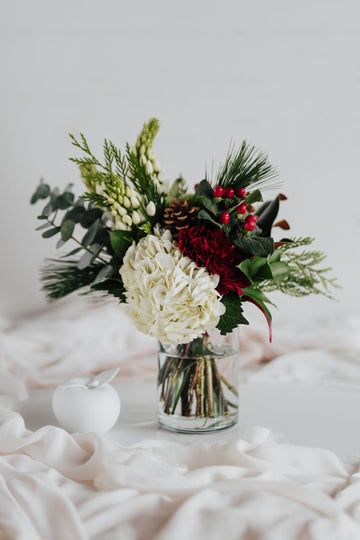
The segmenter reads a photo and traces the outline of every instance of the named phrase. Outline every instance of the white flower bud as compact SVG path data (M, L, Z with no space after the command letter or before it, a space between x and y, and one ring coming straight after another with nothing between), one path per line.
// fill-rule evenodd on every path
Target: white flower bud
M125 223L125 224L130 226L132 225L132 221L129 215L125 215L123 218L123 223Z
M143 156L144 155L146 150L145 145L141 145L140 150L139 149L140 156Z
M118 210L118 214L121 216L123 216L127 214L127 210L124 207L120 206Z
M140 204L138 198L134 195L132 195L130 201L131 201L131 205L134 209L139 208Z
M147 152L147 156L150 161L152 161L154 158L154 153L151 147L149 148L148 148Z
M153 168L154 172L159 172L161 169L160 163L159 162L155 156L154 159L152 161Z
M143 154L140 158L140 164L145 165L147 162L146 158Z
M126 230L126 226L119 217L118 215L115 219L114 224L114 229L117 230Z
M147 174L151 175L153 172L153 167L151 162L149 161L147 161L146 164L146 170Z
M141 219L139 213L136 211L134 211L132 215L132 220L133 224L138 225L140 223Z
M123 206L126 208L130 208L131 204L130 205L130 200L126 197L124 197L123 200Z
M152 201L150 201L146 207L146 211L149 217L150 216L154 216L156 212L156 208L154 202Z
M95 186L95 190L96 194L100 195L104 195L104 193L103 184L99 185L101 184L96 184Z

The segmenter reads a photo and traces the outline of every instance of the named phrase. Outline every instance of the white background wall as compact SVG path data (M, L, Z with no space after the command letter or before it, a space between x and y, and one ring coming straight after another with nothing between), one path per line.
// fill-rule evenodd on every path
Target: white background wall
M0 303L3 314L17 314L37 309L46 303L39 289L38 270L44 258L55 256L55 241L45 240L35 230L37 209L29 206L29 198L41 175L52 185L63 186L70 181L79 181L76 167L66 159L73 154L67 133L83 131L95 149L99 149L105 136L121 146L127 141L134 142L144 120L157 116L162 124L155 149L170 178L182 172L191 185L203 177L205 162L217 165L223 158L232 139L239 144L245 138L267 151L280 172L289 200L283 204L281 216L291 222L293 235L314 236L344 288L338 295L339 304L316 298L292 301L276 299L283 315L295 309L302 315L358 311L360 247L359 175L360 81L360 5L358 1L308 0L297 2L287 0L221 1L212 0L171 2L165 0L123 2L118 0L80 1L0 0L0 104L1 122L0 145L1 187L0 209L1 223L0 234L1 258Z

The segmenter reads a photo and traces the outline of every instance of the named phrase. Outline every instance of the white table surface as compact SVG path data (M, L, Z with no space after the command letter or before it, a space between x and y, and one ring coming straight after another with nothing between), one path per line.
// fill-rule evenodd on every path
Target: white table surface
M239 395L240 399L239 418L238 424L231 428L208 434L189 435L170 432L159 427L156 421L155 390L155 382L125 382L114 386L121 396L122 408L120 416L115 426L106 436L121 444L129 444L146 439L152 439L177 441L185 444L197 441L228 441L243 437L248 429L257 426L265 426L280 436L282 442L299 445L324 448L334 451L341 457L355 456L360 454L360 432L359 427L360 405L360 390L345 385L296 383L241 383ZM28 429L35 430L49 424L58 425L51 408L52 389L30 390L29 399L24 403L21 411Z

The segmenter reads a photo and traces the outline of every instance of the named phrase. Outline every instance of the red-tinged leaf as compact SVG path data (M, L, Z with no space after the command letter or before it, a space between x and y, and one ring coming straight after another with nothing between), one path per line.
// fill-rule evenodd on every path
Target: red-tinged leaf
M289 223L285 220L281 220L274 224L273 227L278 227L282 229L283 230L289 230L290 228L290 227Z
M248 301L252 303L258 307L261 310L265 317L267 321L269 330L269 338L270 344L272 341L272 330L271 321L267 312L257 301L249 297L242 297L243 300Z
M285 195L281 193L279 193L279 200L282 201L287 200L287 199L286 195Z

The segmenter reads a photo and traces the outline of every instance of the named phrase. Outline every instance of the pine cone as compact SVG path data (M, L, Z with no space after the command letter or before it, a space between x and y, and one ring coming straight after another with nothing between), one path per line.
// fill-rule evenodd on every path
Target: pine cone
M178 240L180 230L184 228L188 228L197 224L197 215L200 209L199 207L190 205L188 200L184 199L180 201L177 199L173 199L173 202L164 210L163 227L171 231L174 240Z

